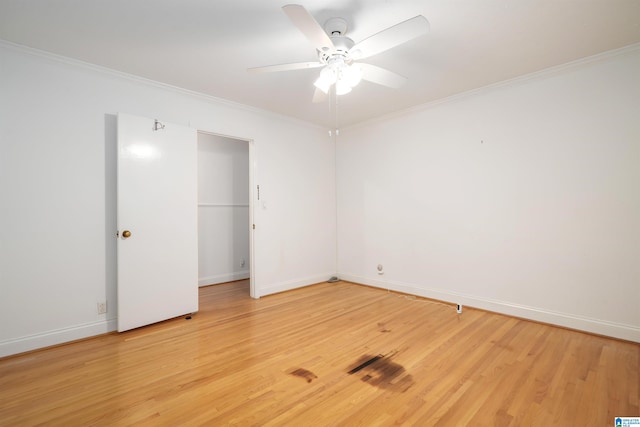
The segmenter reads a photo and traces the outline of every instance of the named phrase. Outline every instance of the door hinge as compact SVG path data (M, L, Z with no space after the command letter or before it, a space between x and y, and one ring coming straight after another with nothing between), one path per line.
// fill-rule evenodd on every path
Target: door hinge
M255 228L255 224L252 224L253 231L254 229L255 231L256 226Z
M257 200L260 200L260 187L261 186L257 185Z

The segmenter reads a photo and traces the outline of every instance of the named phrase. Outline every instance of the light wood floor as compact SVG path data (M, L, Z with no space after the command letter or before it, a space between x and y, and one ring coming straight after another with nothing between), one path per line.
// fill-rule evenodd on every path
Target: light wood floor
M459 316L453 307L342 282L314 286L254 300L248 296L248 283L244 281L200 289L200 311L190 320L181 318L119 334L112 334L0 360L0 426L58 425L62 426L191 425L323 426L327 425L508 426L612 426L614 416L639 416L640 345L576 332L467 308Z

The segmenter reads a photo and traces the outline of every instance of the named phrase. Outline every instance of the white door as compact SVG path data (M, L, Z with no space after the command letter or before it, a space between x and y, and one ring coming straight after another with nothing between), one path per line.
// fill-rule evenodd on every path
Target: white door
M195 129L168 123L159 123L153 119L123 114L118 114L117 219L118 226L117 263L117 293L118 331L123 331L198 311L197 194L197 133Z

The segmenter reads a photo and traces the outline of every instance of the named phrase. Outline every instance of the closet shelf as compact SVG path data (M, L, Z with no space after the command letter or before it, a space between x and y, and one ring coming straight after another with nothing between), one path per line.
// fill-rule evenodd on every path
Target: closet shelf
M198 207L249 207L249 204L235 204L215 203L198 203Z

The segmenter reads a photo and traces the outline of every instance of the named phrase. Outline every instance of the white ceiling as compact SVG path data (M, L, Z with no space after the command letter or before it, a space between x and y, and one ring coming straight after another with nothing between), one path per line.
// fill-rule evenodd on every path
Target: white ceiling
M68 0L44 1L0 0L0 39L69 57L198 92L273 111L329 127L333 126L329 103L313 104L314 81L320 69L313 69L261 74L248 74L246 68L274 64L317 60L314 48L280 9L287 0ZM329 17L342 17L349 22L348 36L357 42L383 29L419 14L429 19L431 30L427 35L363 61L383 67L408 77L408 83L402 89L390 89L364 81L350 93L338 98L336 126L344 126L610 50L640 42L640 0L346 0L300 1L322 26Z

